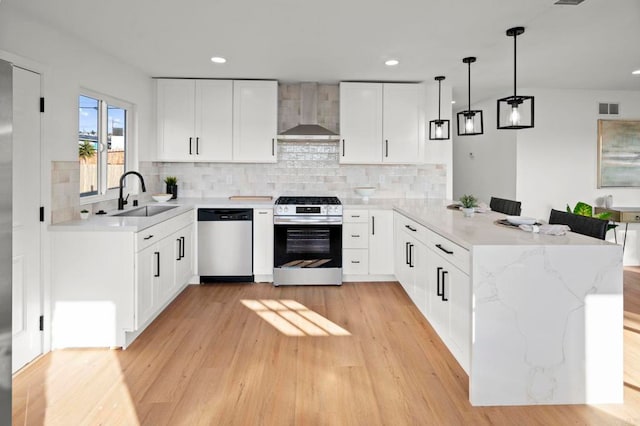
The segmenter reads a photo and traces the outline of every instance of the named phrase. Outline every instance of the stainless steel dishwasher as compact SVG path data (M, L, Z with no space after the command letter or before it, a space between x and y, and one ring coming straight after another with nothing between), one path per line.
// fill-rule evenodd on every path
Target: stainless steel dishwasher
M253 282L254 278L252 269L253 257L253 246L252 231L253 209L229 209L199 208L198 213L198 273L202 282Z

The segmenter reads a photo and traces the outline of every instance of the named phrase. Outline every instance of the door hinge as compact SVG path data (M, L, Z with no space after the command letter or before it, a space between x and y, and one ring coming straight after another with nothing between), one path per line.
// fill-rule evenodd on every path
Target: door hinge
M44 222L45 218L44 217L44 206L41 206L39 209L39 218L40 222Z
M39 329L40 331L44 331L44 317L42 314L39 318Z
M45 112L45 99L44 97L40 97L40 112L43 113Z

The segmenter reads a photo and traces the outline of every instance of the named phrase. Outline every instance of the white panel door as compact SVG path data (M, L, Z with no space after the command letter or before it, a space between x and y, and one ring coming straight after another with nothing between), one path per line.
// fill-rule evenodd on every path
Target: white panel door
M42 353L42 336L39 325L41 312L41 249L39 211L41 196L40 184L41 184L40 102L40 75L20 68L14 68L13 77L13 226L12 323L13 338L12 371L16 371Z
M277 117L277 81L234 81L233 120L233 162L275 163L277 158L276 151Z
M159 156L161 160L182 161L194 161L195 151L195 80L179 79L159 79L157 83L157 114L158 124Z
M393 210L371 210L369 220L369 273L373 275L380 274L394 274L394 247L393 240L394 236L393 231L394 224L393 219Z
M374 164L381 162L382 154L382 102L383 98L382 83L340 83L340 132L341 136L339 162L346 163Z
M195 94L196 98L195 109L195 142L192 147L195 161L232 161L232 139L233 123L232 119L233 107L233 80L196 80Z
M418 163L422 161L421 142L421 102L422 86L417 84L384 84L383 94L384 105L383 112L383 163Z
M135 265L136 270L135 313L135 330L139 330L154 312L157 298L157 288L160 254L157 243L144 249L137 253Z

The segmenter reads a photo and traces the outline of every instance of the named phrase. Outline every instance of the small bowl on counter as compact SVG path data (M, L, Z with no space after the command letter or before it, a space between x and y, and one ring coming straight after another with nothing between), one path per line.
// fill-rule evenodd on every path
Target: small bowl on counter
M166 202L170 200L172 196L172 194L160 193L158 194L152 194L152 198L157 202Z
M357 187L353 190L360 196L361 196L363 201L367 201L371 195L375 194L376 188L374 187Z

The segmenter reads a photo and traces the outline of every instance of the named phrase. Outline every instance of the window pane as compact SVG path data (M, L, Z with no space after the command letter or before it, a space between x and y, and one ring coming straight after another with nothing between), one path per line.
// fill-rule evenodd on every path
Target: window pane
M126 130L126 109L107 105L107 189L119 188L119 178L125 172L125 168Z
M97 160L98 156L99 120L99 100L84 96L79 96L79 138L80 184L80 196L94 195L98 193L98 164Z

